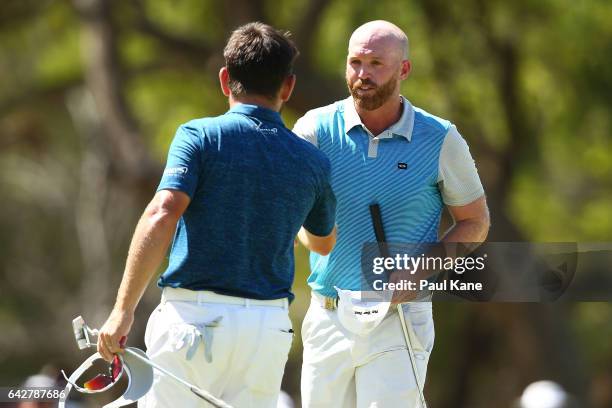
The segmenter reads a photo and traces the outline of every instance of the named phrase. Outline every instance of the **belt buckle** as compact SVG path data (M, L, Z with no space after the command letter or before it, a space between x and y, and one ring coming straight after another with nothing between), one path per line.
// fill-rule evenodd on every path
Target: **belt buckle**
M334 298L329 297L325 297L325 301L324 308L327 310L335 310L336 308L336 299Z

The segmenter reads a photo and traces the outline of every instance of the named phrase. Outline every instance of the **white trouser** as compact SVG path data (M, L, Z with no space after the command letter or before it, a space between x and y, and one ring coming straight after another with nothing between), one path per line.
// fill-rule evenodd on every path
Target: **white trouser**
M326 310L319 295L314 293L302 327L302 336L304 351L301 382L302 406L310 408L344 407L409 408L419 408L419 393L396 308L392 307L385 318L378 327L366 337L360 337L349 332L339 322L336 310ZM408 326L421 386L425 384L427 365L434 341L434 329L431 302L415 302L402 305Z
M293 336L287 300L262 301L219 295L212 292L164 288L160 305L153 311L147 325L145 336L147 356L174 374L199 387L237 408L276 407L285 365ZM138 406L147 408L158 407L175 408L206 407L210 405L164 374L154 370L154 383L151 391L140 400Z

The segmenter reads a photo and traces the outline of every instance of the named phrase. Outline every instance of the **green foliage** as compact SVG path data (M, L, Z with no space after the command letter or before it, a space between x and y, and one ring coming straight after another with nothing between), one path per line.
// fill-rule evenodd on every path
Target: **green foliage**
M303 55L298 61L316 85L329 79L343 89L347 43L352 31L361 23L378 18L394 21L408 33L413 70L401 90L414 104L453 121L468 141L489 194L495 237L541 241L612 241L612 158L610 109L612 100L612 3L604 1L531 0L443 2L439 0L323 1L312 22L303 22L312 2L305 0L257 1L176 0L110 1L120 99L139 136L155 162L162 164L177 126L193 118L222 114L228 105L219 89L217 72L223 62L221 52L225 39L241 18L257 12L268 22L298 34ZM69 109L68 101L84 89L91 89L87 42L83 38L84 19L71 2L25 1L6 6L0 21L0 191L5 192L0 221L0 325L7 330L0 340L0 367L0 384L17 383L46 358L76 364L68 326L69 320L88 306L87 300L70 296L88 289L88 256L84 248L91 236L79 236L83 213L95 212L105 232L109 260L100 287L99 320L107 312L118 283L132 230L154 187L125 181L114 166L117 159L106 150L110 140ZM454 387L465 386L464 407L490 406L499 392L507 402L531 376L514 366L503 369L494 348L509 347L519 334L502 329L514 312L507 309L495 314L485 305L436 305L437 339L428 385L439 407ZM610 303L569 305L572 335L585 353L587 367L597 376L612 360ZM295 301L291 311L297 335L289 364L297 368L301 349L299 327L309 301L307 252L299 246L296 251ZM339 97L323 85L316 88L317 100L306 104L290 101L282 115L289 126L305 111ZM481 338L482 357L473 351L475 372L463 383L456 373L466 373L461 351L470 349L470 334ZM297 394L297 370L291 370L286 386ZM514 383L512 390L496 384L493 372ZM49 332L50 336L32 336L29 323ZM527 325L529 333L519 341L539 336L541 328ZM517 231L502 230L501 216L507 218ZM152 308L153 296L142 305L143 316ZM89 185L91 174L100 175L99 184ZM491 391L480 394L481 382ZM143 18L154 30L143 29ZM134 330L142 330L143 317Z
M194 118L219 115L227 109L227 102L223 99L215 77L211 78L196 70L186 75L185 71L180 72L170 69L140 75L131 82L127 95L131 104L143 127L157 158L163 161L170 143L178 126Z
M170 32L180 35L195 38L199 38L209 43L222 42L225 37L224 28L221 20L217 16L219 3L214 0L179 0L162 2L153 0L147 0L145 10L152 20L160 24L162 27Z

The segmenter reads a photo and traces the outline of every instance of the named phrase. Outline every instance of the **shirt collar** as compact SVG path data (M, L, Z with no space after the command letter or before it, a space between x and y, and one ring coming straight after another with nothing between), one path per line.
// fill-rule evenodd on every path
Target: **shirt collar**
M410 102L402 96L401 97L403 109L400 119L394 124L377 136L379 138L391 138L396 135L397 136L404 137L406 140L411 141L412 134L414 123L414 109ZM366 130L354 106L353 98L350 97L344 100L344 112L345 128L347 133L356 126L360 126Z
M256 105L250 104L237 103L227 112L244 114L244 115L256 117L256 118L268 121L275 122L282 124L283 122L280 113L276 111Z

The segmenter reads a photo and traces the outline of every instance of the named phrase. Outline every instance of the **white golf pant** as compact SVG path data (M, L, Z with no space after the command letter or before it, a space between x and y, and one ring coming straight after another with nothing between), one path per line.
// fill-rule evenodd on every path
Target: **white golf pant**
M152 312L146 328L145 341L149 358L177 376L205 390L236 408L276 407L285 365L293 336L291 322L288 316L288 299L263 301L219 295L212 292L181 289L164 288L160 305ZM139 402L138 406L147 408L160 407L170 408L209 407L210 405L192 393L188 389L155 369L153 388Z
M386 408L420 408L418 389L398 314L396 308L392 307L383 321L366 337L357 336L343 328L338 319L337 310L327 310L321 297L313 292L311 303L302 325L302 335L304 351L301 382L302 406L310 408L344 407L349 408L363 408L367 407ZM421 388L425 383L427 365L434 341L434 329L431 302L414 302L403 305L404 314L410 335Z

